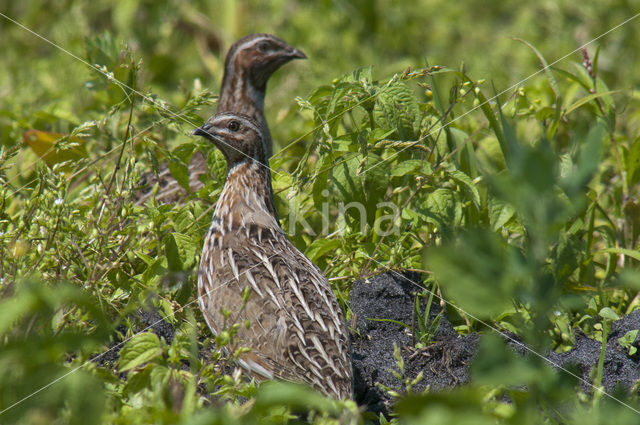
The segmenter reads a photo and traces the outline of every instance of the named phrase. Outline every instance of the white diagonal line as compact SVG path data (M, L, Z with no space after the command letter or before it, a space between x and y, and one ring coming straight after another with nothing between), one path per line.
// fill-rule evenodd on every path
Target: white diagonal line
M0 415L50 387L70 375L83 368L90 363L115 349L120 347L137 335L148 330L168 317L170 316L167 315L154 322L145 328L138 332L90 359L42 387L12 404L4 409L0 411ZM233 278L206 292L205 295L208 295L213 292L232 282L236 278ZM176 310L174 313L179 312L190 305L198 301L199 296L193 300ZM259 266L262 263L254 265L240 273L240 276ZM269 260L280 253L280 251L268 257Z
M621 27L640 16L640 13L638 13L614 27L601 34L567 54L558 59L502 91L462 114L450 121L431 131L427 134L418 139L415 143L393 154L387 158L375 164L363 171L360 175L363 175L370 170L383 163L395 157L404 151L423 140L427 137L441 130L488 103L496 99L503 94L513 89L537 75L543 72L548 68L562 61L568 57L610 33Z
M194 128L199 128L196 124L185 118L177 114L165 107L159 102L118 80L98 67L93 65L66 49L52 41L30 29L19 22L0 12L0 16L6 19L42 40L67 54L89 67L100 73L110 81L122 88L125 88L129 90L155 106L163 110L172 116L190 125ZM222 143L237 151L242 155L252 160L250 156L221 140ZM271 169L269 166L254 160L256 162L267 169L279 174L283 174L284 173ZM211 134L203 130L203 131L213 137Z
M594 385L560 365L552 361L540 353L527 346L527 345L515 339L491 324L469 313L460 307L445 299L433 291L421 286L380 262L365 254L369 259L382 266L392 273L409 282L418 288L427 292L453 308L461 312L487 327L511 342L521 347L527 351L542 359L551 365L574 377L581 382L592 388L596 391L604 395L637 413L640 414L640 410L637 409L610 394L603 389Z

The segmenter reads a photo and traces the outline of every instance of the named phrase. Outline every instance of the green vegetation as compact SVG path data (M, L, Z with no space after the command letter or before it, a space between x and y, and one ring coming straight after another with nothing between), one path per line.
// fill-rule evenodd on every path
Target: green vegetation
M0 16L3 71L0 75L0 388L0 423L238 423L345 423L369 420L352 402L334 402L293 384L246 384L222 351L234 332L211 339L195 301L195 272L215 201L224 183L225 165L222 156L190 132L214 111L225 51L234 40L250 32L273 32L306 52L310 59L285 66L270 82L266 108L277 152L271 162L281 223L296 245L327 273L349 318L348 295L351 281L390 269L427 270L429 290L437 289L449 303L445 313L460 332L482 332L481 348L472 369L472 383L449 392L399 395L394 421L411 424L637 423L638 395L615 394L626 406L597 391L584 393L575 377L552 369L541 357L515 355L494 330L509 330L536 352L569 350L576 330L605 341L613 320L640 307L640 131L638 55L639 17L578 52L568 53L637 14L637 3L622 0L594 1L487 2L430 0L216 1L92 1L22 2L8 0L0 11L77 56L73 57ZM212 178L184 205L133 204L140 175L168 161L178 182L185 183L189 158L196 148L207 151ZM154 307L177 331L172 343L148 331L133 312ZM429 345L433 328L423 316L416 325L416 344ZM635 355L637 331L621 338L620 344ZM119 357L104 351L126 339ZM601 387L602 360L590 384ZM208 358L198 357L199 340L207 347ZM365 205L365 215L348 204L357 201ZM399 373L399 385L413 385ZM553 65L532 77L545 64Z

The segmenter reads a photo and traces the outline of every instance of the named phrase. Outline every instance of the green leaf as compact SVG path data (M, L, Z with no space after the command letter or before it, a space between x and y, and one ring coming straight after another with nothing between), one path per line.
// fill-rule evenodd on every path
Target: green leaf
M384 195L389 183L389 164L376 155L370 153L365 159L360 153L345 160L340 158L337 164L331 170L331 181L341 196L344 204L354 203L363 207L366 214L366 220L372 225L375 218L376 205ZM357 208L348 208L346 212L350 218L359 222L361 214Z
M621 248L609 248L598 251L598 253L604 253L619 254L628 256L635 259L636 260L640 261L640 251Z
M564 112L564 116L568 115L572 112L576 110L585 104L590 102L593 100L603 97L609 96L620 91L615 89L614 91L610 91L599 93L594 93L586 96L573 103L573 104L567 107Z
M455 193L449 189L439 188L428 195L425 206L427 211L422 212L427 218L427 220L438 226L439 230L443 233L448 233L449 229L459 225L462 221L462 204L457 198Z
M621 346L628 347L636 341L639 330L635 329L636 330L631 330L626 333L623 337L618 338L618 342L619 342Z
M147 367L134 373L129 373L127 377L126 383L123 389L123 393L126 397L130 397L139 392L149 387L151 382L150 383L150 378L151 368Z
M194 221L194 216L188 208L184 207L179 210L177 214L173 218L173 225L174 229L178 232L185 232L186 228L192 225Z
M318 259L328 252L336 249L341 246L341 241L336 239L316 239L309 245L305 251L305 255L312 261L316 263Z
M385 88L381 89L377 96L374 111L375 122L386 128L397 130L398 136L400 140L410 140L415 139L417 133L416 128L420 118L420 113L417 98L411 89L404 82L398 81Z
M424 161L416 159L412 159L410 160L402 161L394 165L391 169L391 177L401 177L407 175L413 175L414 172L420 169L421 166Z
M338 163L331 170L331 179L345 202L363 198L364 193L361 180L356 174L359 163L362 158L360 154L355 156L352 156L345 160L341 158Z
M609 320L615 321L620 320L620 318L618 314L613 310L609 307L605 307L600 310L598 314L602 317Z
M511 218L515 216L516 212L515 208L509 204L503 201L496 198L491 198L489 202L489 218L491 227L494 232L500 230Z
M188 165L181 161L171 159L169 163L169 169L172 175L175 179L182 187L188 191L190 189L189 182L189 176Z
M477 207L480 207L480 195L478 190L472 179L468 175L463 172L458 170L455 170L448 173L449 176L458 184L462 187L462 188L468 195Z
M627 177L627 184L630 188L640 181L640 137L635 139L635 140L629 149L625 153L625 165Z
M208 154L207 159L208 166L216 180L219 182L223 182L226 178L227 164L223 154L219 149L211 149Z
M296 411L303 411L315 410L321 412L327 412L331 414L336 414L340 411L338 405L335 401L324 396L305 385L287 382L268 381L261 384L256 395L254 404L251 409L253 413L264 414L275 406L287 406Z
M157 336L151 332L144 332L137 334L126 343L120 352L119 367L119 372L123 372L139 366L157 357L162 354L163 350L161 342Z
M378 322L393 323L401 326L407 329L411 329L411 326L399 321L391 319L379 318L366 318L366 320Z
M318 211L322 211L322 207L327 201L327 192L329 176L330 172L329 165L333 163L333 155L330 153L322 156L318 162L316 174L312 189L312 195L315 207Z
M167 263L170 270L186 270L193 266L198 248L190 236L175 232L169 234L165 239L165 254L167 259Z

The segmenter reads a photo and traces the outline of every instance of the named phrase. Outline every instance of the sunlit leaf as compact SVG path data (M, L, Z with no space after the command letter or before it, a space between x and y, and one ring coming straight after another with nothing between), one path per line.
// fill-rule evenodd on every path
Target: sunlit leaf
M125 344L120 352L119 371L122 372L135 368L153 359L161 354L163 350L162 345L158 337L153 332L143 332L138 334L137 334Z

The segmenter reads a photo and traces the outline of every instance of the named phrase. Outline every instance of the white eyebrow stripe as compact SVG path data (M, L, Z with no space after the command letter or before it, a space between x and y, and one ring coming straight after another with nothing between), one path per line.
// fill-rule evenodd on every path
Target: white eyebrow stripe
M212 126L217 126L215 121L222 121L226 118L231 118L236 120L240 120L246 125L256 132L260 133L261 131L259 127L255 125L250 119L247 119L244 115L230 112L226 112L218 115L216 120L212 123Z
M261 41L266 40L272 40L272 38L263 35L253 39L249 40L238 46L234 54L234 58L238 52L242 50L250 47L256 44Z
M264 131L262 130L252 122L252 119L241 114L229 113L222 113L217 115L215 121L211 123L211 127L224 127L224 135L228 137L232 137L232 133L230 133L226 130L226 126L221 124L225 122L229 118L242 121L243 125L249 126L252 130L258 134L263 145L265 145L264 134L263 136Z

